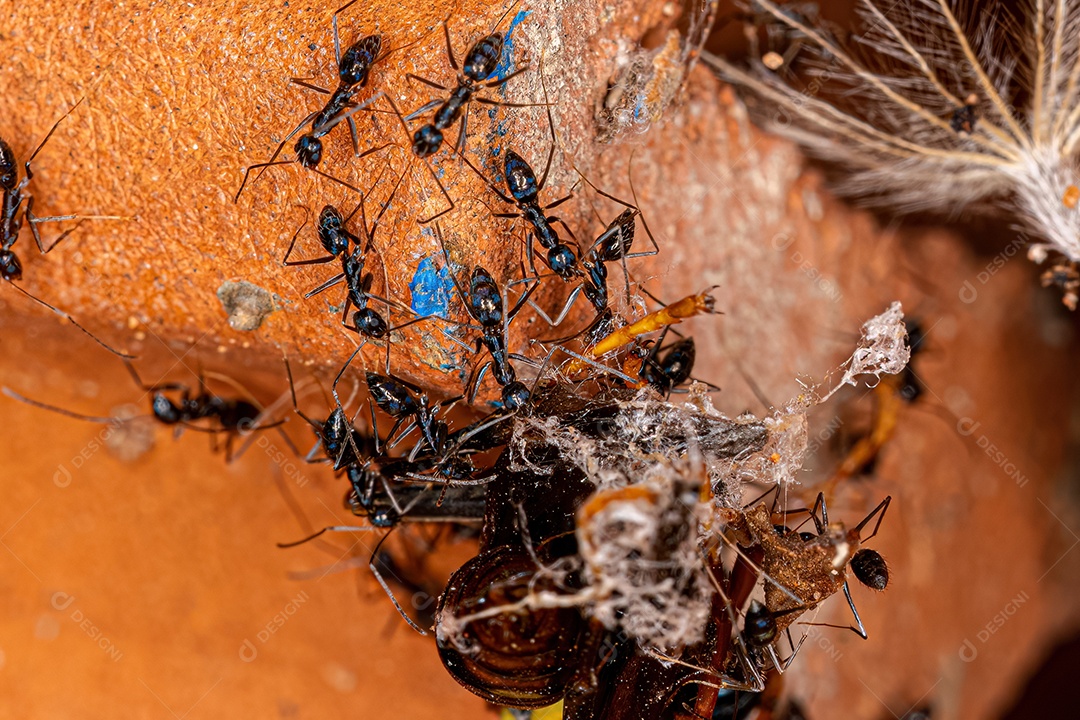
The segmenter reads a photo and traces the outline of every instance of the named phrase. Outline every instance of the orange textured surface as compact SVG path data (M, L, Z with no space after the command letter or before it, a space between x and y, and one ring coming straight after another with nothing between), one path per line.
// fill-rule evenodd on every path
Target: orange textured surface
M530 8L518 51L537 61L542 49L565 157L557 153L550 198L574 183L568 157L606 190L628 198L627 167L633 150L634 184L663 254L630 267L655 293L673 299L715 284L720 316L687 323L699 344L697 375L724 387L716 405L729 412L762 408L742 377L745 372L778 404L798 392L797 375L821 377L849 353L858 325L897 298L930 329L919 372L929 389L921 406L906 410L873 478L847 484L829 509L838 518L854 522L889 492L895 500L875 545L889 561L894 578L884 595L853 590L872 639L825 629L808 643L788 682L815 717L888 718L919 702L933 704L937 718L984 718L1006 704L1049 642L1077 622L1077 513L1067 484L1077 473L1067 462L1077 349L1073 323L1022 260L990 265L1004 244L981 255L947 231L882 231L871 218L832 200L792 148L757 132L730 91L699 68L666 121L612 145L595 146L592 119L621 40L638 38L653 21L623 4L604 11L584 2ZM445 675L430 644L409 632L369 577L348 572L296 583L285 574L334 561L314 548L280 552L272 544L303 534L273 485L279 471L315 524L344 521L339 482L303 467L305 485L257 446L230 467L194 432L174 441L159 427L154 450L131 464L94 450L63 488L54 481L60 465L70 469L102 429L0 398L6 449L0 563L5 586L0 706L12 715L140 716L363 717L482 718L482 705ZM267 404L286 391L277 346L332 373L352 345L325 304L300 298L329 272L279 268L279 259L303 215L295 203L348 202L347 195L295 169L273 170L233 205L243 166L268 158L282 135L318 101L285 81L293 75L329 82L331 4L252 6L125 5L117 9L46 2L19 6L0 43L8 61L0 72L3 136L24 151L80 96L88 98L43 151L34 185L37 212L130 213L135 221L88 223L65 245L41 259L26 234L19 243L30 289L63 305L109 339L145 353L144 375L192 382L193 359L239 379ZM3 382L35 398L95 415L140 396L116 360L54 319L4 310L0 350ZM439 206L429 175L417 170L388 229L385 257L394 296L403 295L418 259L436 250L408 216ZM457 248L510 276L519 251L488 223L484 204L465 201L445 225ZM285 307L252 334L229 330L215 292L225 279L246 279L282 297ZM810 434L822 445L804 477L808 496L837 460L835 438L854 429L868 405L854 390L821 409ZM393 26L370 5L342 26L418 36L447 11L437 4ZM543 114L531 109L504 113L531 160L547 149ZM395 366L415 352L411 372L452 393L458 377L420 371L438 359L415 343L395 345ZM502 10L456 7L454 47L486 30ZM328 167L360 180L365 170L347 166L348 133L331 132ZM421 75L446 77L441 38L425 39ZM455 198L482 190L468 170L443 161ZM265 643L257 635L302 592L308 597ZM538 101L538 78L530 72L506 96ZM401 79L412 51L391 57L375 76ZM72 617L77 612L122 654L116 660ZM1022 593L1026 597L984 642L979 634ZM846 623L843 600L833 599L817 619ZM585 223L589 202L581 196L559 213ZM517 331L547 338L551 331L527 315ZM245 638L258 646L255 662L239 657ZM0 299L21 311L27 303L0 287ZM427 98L417 91L401 102L412 108ZM292 438L308 441L307 429L293 422ZM324 413L314 389L305 401ZM978 652L965 662L965 640Z

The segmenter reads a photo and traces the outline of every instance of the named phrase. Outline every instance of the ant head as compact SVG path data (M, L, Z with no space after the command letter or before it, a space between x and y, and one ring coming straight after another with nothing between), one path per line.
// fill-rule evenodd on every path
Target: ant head
M551 248L548 252L548 263L552 270L565 280L570 280L578 274L577 261L576 255L568 245L560 243Z
M22 268L20 260L12 250L0 250L0 278L10 281L15 280L20 280L22 276Z
M157 391L152 398L152 413L156 419L165 424L175 424L181 421L182 417L182 410L162 393Z
M348 251L348 237L344 232L344 219L340 211L335 206L327 205L320 212L317 229L318 236L322 244L328 253L336 256Z
M772 643L777 633L777 626L773 614L762 604L754 599L748 608L745 616L743 634L748 643L756 647L764 647Z
M532 169L524 159L512 150L507 150L505 157L505 174L507 187L514 199L520 203L531 203L537 200L539 189L535 174Z
M354 327L360 334L373 338L383 338L387 333L389 328L386 322L379 313L370 308L363 308L353 314L352 319Z
M464 59L462 65L462 73L473 82L480 82L488 79L497 69L498 61L501 56L504 42L502 36L497 34L492 34L483 38L474 45Z
M883 557L877 552L871 549L864 548L857 551L850 560L850 566L854 574L860 583L873 590L882 591L887 587L889 576L887 565Z
M309 169L316 166L320 163L323 150L321 140L310 134L305 134L300 137L294 146L298 162L304 167Z
M14 154L11 148L4 140L0 139L0 188L10 191L14 189L18 180L17 171L17 162Z
M339 67L339 80L344 85L352 86L365 84L370 70L378 56L381 49L381 35L371 35L363 38L346 50L342 55Z
M518 381L514 381L505 385L502 390L502 401L505 408L512 411L518 410L527 404L531 396L530 392L524 384Z
M440 148L443 141L443 135L441 131L434 127L434 125L429 124L422 127L414 133L412 149L415 155L420 158L425 158L436 153Z
M450 480L467 480L475 471L475 467L468 461L459 457L452 457L440 464L440 474Z

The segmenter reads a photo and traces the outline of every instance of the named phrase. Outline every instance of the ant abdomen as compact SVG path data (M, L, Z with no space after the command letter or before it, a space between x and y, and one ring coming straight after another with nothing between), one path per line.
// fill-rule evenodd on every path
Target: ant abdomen
M304 135L299 138L294 147L297 157L298 162L306 168L311 168L315 167L320 163L322 155L322 144L320 140L310 135Z
M14 153L9 145L2 139L0 139L0 186L5 190L14 190L18 179L17 174L17 161Z
M887 586L889 578L888 567L883 557L877 552L871 549L864 548L857 551L850 560L850 568L860 583L874 590L883 591Z
M372 35L363 38L345 51L342 56L339 65L339 80L344 85L353 86L366 84L371 67L378 57L381 47L381 35Z
M521 708L541 707L555 702L564 696L574 681L579 663L574 661L585 622L575 608L545 608L510 611L471 620L453 632L453 640L442 631L437 634L440 657L451 675L468 690L491 702ZM483 552L453 574L442 597L437 617L440 624L452 616L456 624L479 611L519 602L530 592L537 570L536 562L521 547L501 546Z
M503 39L501 35L491 34L478 41L471 49L464 59L462 69L463 74L474 82L486 81L495 71L503 48Z

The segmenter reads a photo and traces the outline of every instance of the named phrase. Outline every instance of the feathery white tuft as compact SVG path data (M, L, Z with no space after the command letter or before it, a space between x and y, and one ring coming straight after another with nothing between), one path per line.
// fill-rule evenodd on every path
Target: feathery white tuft
M812 26L796 13L769 0L751 0L755 8L769 15L810 53L806 71L796 76L785 67L774 73L759 61L748 71L707 52L701 57L725 79L749 89L774 107L766 128L800 143L810 154L846 165L852 172L836 189L905 211L932 209L950 212L977 201L1005 201L1027 230L1043 239L1028 255L1039 262L1054 254L1056 262L1043 279L1064 289L1067 304L1075 305L1078 285L1076 267L1080 259L1080 209L1070 197L1080 185L1077 152L1080 141L1080 3L1075 0L1033 0L1023 21L997 6L975 22L950 0L861 0L858 7L865 23L862 34L842 43L823 25Z

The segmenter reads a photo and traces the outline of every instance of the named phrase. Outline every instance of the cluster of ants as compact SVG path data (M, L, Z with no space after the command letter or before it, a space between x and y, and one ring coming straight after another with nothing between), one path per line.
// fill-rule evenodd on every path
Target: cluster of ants
M597 193L626 207L583 252L566 223L547 213L571 196L540 205L555 147L554 123L544 94L552 145L540 178L524 158L508 148L503 154L505 193L465 157L469 103L521 107L482 95L530 68L497 75L505 39L494 31L511 10L457 62L444 21L448 62L458 75L452 88L412 74L410 78L447 94L404 116L382 91L359 101L374 66L389 56L379 35L366 36L342 51L337 19L355 0L334 13L332 23L339 84L333 92L297 78L293 82L329 96L324 108L310 114L283 140L269 161L248 167L237 200L254 172L293 162L364 195L359 189L318 169L324 153L322 138L343 121L350 129L357 158L387 146L360 151L355 116L383 97L410 138L411 152L424 163L442 149L444 132L460 123L455 152L513 212L494 215L525 221L528 268L520 279L502 283L482 266L474 265L466 282L457 279L438 224L435 229L454 289L469 319L464 324L436 315L419 316L403 303L373 294L374 276L366 267L380 223L412 164L397 178L386 201L370 222L363 198L348 216L329 204L320 211L314 229L325 256L295 261L293 253L307 222L296 231L282 261L286 267L340 263L340 271L306 294L307 299L344 283L346 287L341 323L362 339L333 382L334 407L323 421L301 411L286 358L294 411L312 427L318 442L305 459L328 464L348 481L345 506L369 525L327 527L287 548L330 533L394 528L405 522L451 522L481 524L480 553L450 578L436 612L436 640L445 666L459 683L492 703L527 710L563 701L566 720L590 718L741 717L761 700L765 685L788 668L802 644L793 640L791 629L799 617L842 589L855 618L854 632L867 637L848 588L847 569L865 586L882 591L890 578L882 555L862 545L876 534L891 498L887 498L850 531L830 521L823 495L810 509L778 511L779 496L717 511L725 527L700 549L701 582L711 587L711 611L695 642L680 648L649 648L622 630L620 617L605 625L569 599L590 582L580 562L578 532L616 502L660 502L629 486L599 493L595 482L545 437L519 433L518 420L546 421L587 441L603 441L624 418L626 405L646 396L653 407L670 408L668 398L692 381L695 347L690 336L664 346L670 326L715 309L709 291L694 294L627 322L610 306L608 264L621 262L629 301L630 278L625 261L660 251L638 207L590 185ZM232 458L232 441L248 432L277 427L255 403L210 393L201 374L195 391L180 383L145 385L126 355L91 337L124 360L136 383L151 394L152 416L162 423L226 436L226 457ZM470 373L462 395L436 401L422 388L390 372L392 334L428 320L445 326L444 334L470 352L488 354ZM0 272L12 285L22 274L12 248L25 218L43 254L63 239L43 247L36 224L77 217L34 217L31 198L23 192L32 176L28 160L20 182L12 149L0 141L0 183L3 189ZM583 294L595 314L584 330L554 342L542 360L510 351L508 328L527 304L555 328ZM369 340L386 345L384 371L364 373L368 394L365 431L355 426L338 394L338 384ZM694 423L733 432L728 458L760 452L769 430L696 415ZM500 388L495 411L457 428L446 418L458 403L473 405L488 372ZM549 276L576 285L553 318L530 298ZM680 515L683 527L661 533L650 551L664 558L698 526L694 515ZM701 439L689 430L662 438L662 451L685 457ZM406 622L422 635L427 633L400 605L375 563L385 534L368 564ZM709 468L682 489L692 501L716 492ZM116 418L84 416L37 402L4 387L6 395L46 409L98 422L115 422ZM632 253L639 218L653 247ZM789 526L785 518L802 511L815 531ZM414 315L394 327L378 306ZM544 570L576 557L570 571L556 577ZM531 386L518 377L522 364L536 372ZM478 333L475 349L457 338L468 330ZM293 160L277 159L296 134ZM408 123L430 113L430 121L411 132ZM84 331L70 315L34 297ZM750 599L760 579L764 585L763 599ZM617 368L600 362L620 352ZM389 433L379 430L380 415L391 422ZM520 285L526 287L512 303L507 294ZM559 237L557 224L571 234L571 244ZM784 658L779 646L785 636L791 652ZM473 618L453 631L448 621ZM551 271L538 273L534 255Z

